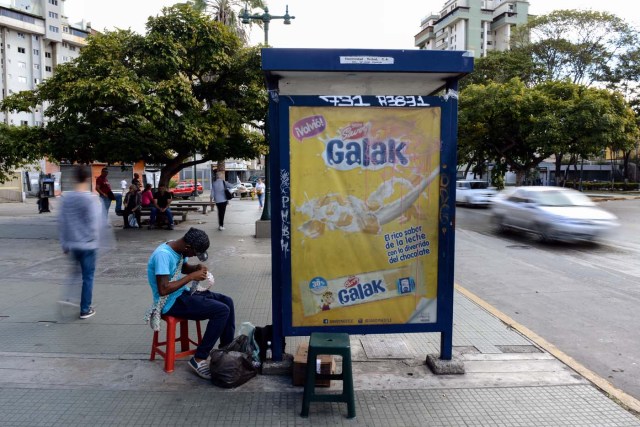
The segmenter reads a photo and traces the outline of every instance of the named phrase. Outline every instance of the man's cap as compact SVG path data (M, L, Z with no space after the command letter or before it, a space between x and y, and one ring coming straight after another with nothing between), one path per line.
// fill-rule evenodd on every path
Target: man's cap
M183 238L186 244L188 244L195 251L196 255L200 261L205 261L208 259L208 255L207 251L210 245L209 239L206 233L199 229L191 227L188 231Z

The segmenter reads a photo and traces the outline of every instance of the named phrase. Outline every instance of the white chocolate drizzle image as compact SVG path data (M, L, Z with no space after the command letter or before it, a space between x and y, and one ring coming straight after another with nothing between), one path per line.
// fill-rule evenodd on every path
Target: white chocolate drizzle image
M317 238L324 234L325 230L339 230L351 233L363 232L373 234L380 233L382 226L400 217L409 210L434 179L439 176L439 168L435 168L429 176L421 179L416 185L404 178L393 178L383 183L364 201L354 196L335 193L309 200L301 205L296 207L296 211L301 213L309 218L298 229L310 238ZM394 188L397 183L409 189L407 193L389 203L385 204L385 200L390 199L395 192Z

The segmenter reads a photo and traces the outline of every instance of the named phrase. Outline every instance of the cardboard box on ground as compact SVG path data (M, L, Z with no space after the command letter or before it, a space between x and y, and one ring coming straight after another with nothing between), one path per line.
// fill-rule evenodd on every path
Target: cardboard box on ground
M306 381L306 370L308 350L308 343L303 343L298 346L294 359L293 370L293 386L303 386ZM336 365L334 356L330 355L319 355L318 358L320 361L320 374L334 374L336 370ZM330 387L331 384L331 380L316 380L316 386L325 387Z

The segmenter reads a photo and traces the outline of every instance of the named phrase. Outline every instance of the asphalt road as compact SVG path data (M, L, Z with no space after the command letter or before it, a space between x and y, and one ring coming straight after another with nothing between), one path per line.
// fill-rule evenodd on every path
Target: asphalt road
M637 336L640 325L640 200L622 200L602 203L602 207L619 216L621 228L599 244L541 243L533 236L514 233L496 234L489 222L491 210L458 207L456 217L456 282L553 344L585 366L629 394L640 400L640 341Z

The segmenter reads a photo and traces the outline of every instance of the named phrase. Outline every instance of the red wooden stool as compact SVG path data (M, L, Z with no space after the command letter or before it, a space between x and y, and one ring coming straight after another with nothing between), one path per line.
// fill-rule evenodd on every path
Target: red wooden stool
M154 332L150 361L154 361L157 353L165 359L164 370L168 373L174 372L174 364L176 359L188 356L195 354L196 349L190 349L190 344L197 346L202 339L200 320L195 320L197 331L198 343L191 340L189 336L188 324L189 320L162 314L161 318L166 322L166 341L159 341L159 330ZM176 338L176 328L179 323L180 329L180 336ZM180 342L180 352L176 354L176 343Z

